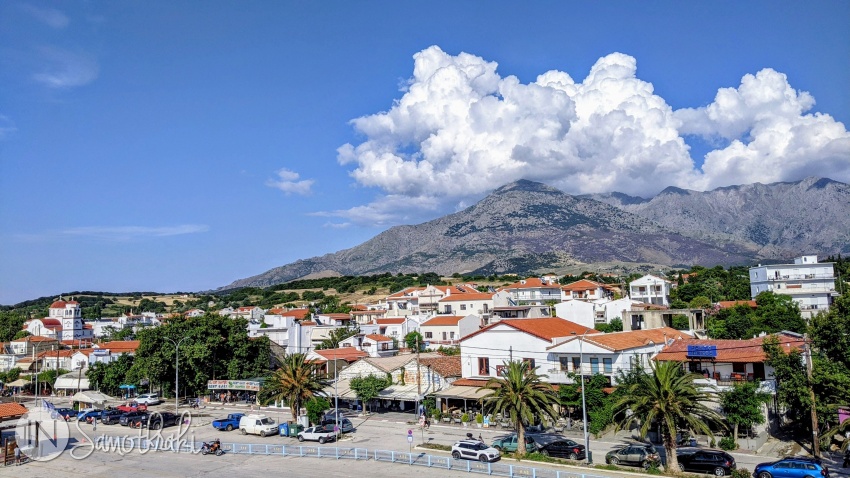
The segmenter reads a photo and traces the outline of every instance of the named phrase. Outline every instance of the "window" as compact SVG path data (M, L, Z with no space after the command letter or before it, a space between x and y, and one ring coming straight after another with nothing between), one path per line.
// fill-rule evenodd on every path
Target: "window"
M565 357L559 357L560 369L562 371L568 371L569 369L569 358Z
M463 311L467 310L467 305L465 304L461 304L460 306L460 310Z
M428 339L432 339L433 337L433 333L431 332L425 332L424 334L424 338Z
M591 367L591 374L595 374L599 373L599 359L597 358L592 358L590 359Z
M489 376L489 357L479 357L478 360L479 375L485 376Z
M443 331L445 332L442 332L442 339L443 341L447 340L447 332Z
M744 363L733 363L733 372L738 373L746 373L746 364Z
M504 365L497 365L496 368L496 372L497 376L504 376L506 372L506 366Z
M581 365L580 361L580 357L573 357L572 359L573 367L573 371L576 372L580 372Z
M454 340L455 338L455 333L456 332L452 331L450 333L450 339Z
M603 358L603 367L604 373L612 373L613 369L612 368L612 359L610 358Z
M524 358L523 361L524 362L528 364L529 370L534 370L535 366L535 360L532 358Z

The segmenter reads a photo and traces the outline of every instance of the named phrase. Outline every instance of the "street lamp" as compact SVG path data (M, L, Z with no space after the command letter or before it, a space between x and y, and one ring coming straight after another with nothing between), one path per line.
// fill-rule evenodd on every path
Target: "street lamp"
M185 340L190 337L186 336L178 341L167 337L163 337L175 346L175 413L178 413L179 403L178 405L179 395L179 345Z
M580 350L580 364L579 362L581 381L582 402L583 418L583 424L585 448L586 462L588 465L592 464L592 460L590 451L589 442L588 425L586 403L585 392L586 384L584 379L583 350L583 340L588 331L587 329L579 338ZM574 331L572 335L576 335Z
M36 345L33 350L33 365L35 368L35 406L39 406L37 401L39 396L38 371L38 360L37 362L38 355L38 351L41 346L46 345L43 341L42 343ZM28 344L30 342L29 337L27 339Z

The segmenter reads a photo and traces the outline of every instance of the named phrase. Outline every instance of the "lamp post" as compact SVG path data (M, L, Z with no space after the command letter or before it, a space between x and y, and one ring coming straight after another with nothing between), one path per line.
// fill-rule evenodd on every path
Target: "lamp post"
M583 339L587 333L587 329L579 338L580 350L580 364L579 362L581 381L582 400L583 420L583 424L585 448L586 461L587 465L592 464L589 442L587 414L585 392L585 388L586 386L584 378L583 351Z
M179 401L179 345L185 340L190 337L186 336L178 341L167 337L164 338L175 346L175 413L178 413L179 404L178 399Z
M38 356L38 351L42 345L45 345L45 343L40 343L35 346L33 350L33 365L35 368L35 402L34 407L38 406L39 389L38 364L37 360ZM29 344L29 337L27 341Z

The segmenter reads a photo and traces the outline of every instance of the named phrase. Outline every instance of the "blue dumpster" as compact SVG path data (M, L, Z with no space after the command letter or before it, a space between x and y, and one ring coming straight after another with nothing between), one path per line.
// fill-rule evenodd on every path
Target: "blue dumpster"
M279 436L282 436L287 437L289 434L289 427L288 423L283 423L279 425Z

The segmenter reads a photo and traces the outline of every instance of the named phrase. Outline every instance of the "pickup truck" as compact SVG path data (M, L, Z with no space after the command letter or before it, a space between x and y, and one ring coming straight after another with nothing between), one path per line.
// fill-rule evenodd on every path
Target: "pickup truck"
M244 415L243 413L231 413L226 418L214 420L212 423L213 427L219 430L227 431L231 431L235 428L238 428L240 420Z
M138 403L133 401L134 402L128 402L118 406L116 408L126 413L140 411L147 411L147 405Z
M298 433L297 437L300 442L307 440L314 441L318 441L321 445L328 441L335 440L336 436L332 429L330 431L321 426L313 426L315 427L310 427Z

